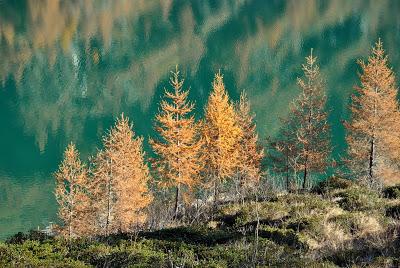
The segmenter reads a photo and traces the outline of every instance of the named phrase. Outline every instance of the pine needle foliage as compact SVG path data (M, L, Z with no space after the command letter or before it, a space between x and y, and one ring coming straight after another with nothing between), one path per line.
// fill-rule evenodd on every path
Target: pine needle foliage
M239 102L237 106L237 121L240 128L241 128L242 134L239 144L239 162L238 171L239 185L245 189L257 184L261 178L262 174L261 167L261 162L264 156L264 149L259 143L259 138L256 129L256 125L254 121L254 114L251 113L251 106L246 93L242 91Z
M235 173L236 169L240 164L240 156L239 145L242 138L243 132L237 121L238 117L233 105L230 100L225 88L222 75L219 71L215 76L212 85L212 91L209 97L207 105L205 109L205 119L203 133L205 140L206 170L208 186L213 186L214 190L214 201L218 200L218 188L220 183L225 180L232 177Z
M144 140L140 137L136 137L128 118L122 114L117 120L115 125L103 139L103 150L99 151L94 160L93 167L93 205L96 209L97 221L97 234L106 235L113 233L133 231L137 227L144 223L146 219L146 214L145 210L152 200L152 195L149 193L147 184L151 179L148 167L145 162L143 148L142 144Z
M193 115L194 104L188 101L189 90L184 90L183 87L184 80L180 78L177 67L170 77L171 92L165 89L164 98L160 104L161 108L159 113L156 117L156 122L155 129L159 136L159 139L150 139L150 143L156 156L153 166L161 180L160 186L163 188L176 188L175 205L175 216L177 216L178 210L182 199L188 201L193 194L194 187L200 184L200 173L202 169L202 151L203 142L200 135L199 125L196 121Z
M385 53L380 38L373 48L371 54L366 62L361 60L357 61L361 68L360 79L360 86L355 87L356 93L352 96L350 109L352 114L350 122L345 122L345 126L347 130L348 156L347 162L352 175L361 180L370 184L374 184L384 182L399 181L398 168L395 162L398 158L399 154L400 134L400 121L397 94L398 90L396 86L394 71L388 65L388 57Z
M88 192L89 181L88 180L88 173L86 168L79 158L79 153L73 143L70 143L65 150L63 160L55 174L56 183L55 196L59 205L58 214L63 223L61 234L66 237L69 238L84 236L91 232L91 228L89 218L89 210L90 202Z
M294 132L296 145L296 156L294 160L294 166L296 173L302 176L302 187L305 189L309 180L310 174L318 174L325 173L327 169L331 164L329 160L331 154L330 129L327 118L327 114L325 111L326 99L324 82L320 73L319 67L316 63L317 58L313 57L312 49L310 55L306 57L306 63L301 66L304 73L303 77L298 79L298 85L301 90L299 97L292 103L291 110L291 119L297 125Z

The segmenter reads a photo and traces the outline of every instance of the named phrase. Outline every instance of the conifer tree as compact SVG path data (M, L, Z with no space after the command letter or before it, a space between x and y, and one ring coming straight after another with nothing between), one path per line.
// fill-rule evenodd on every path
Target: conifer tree
M385 54L380 38L373 48L367 62L360 60L358 62L362 70L360 77L361 86L355 87L357 93L352 96L352 100L350 108L352 113L350 121L344 124L347 130L348 156L348 165L354 176L361 180L373 184L398 178L398 170L395 162L398 161L399 151L400 120L397 98L397 89L395 81L395 75L392 70L388 65L388 58Z
M98 218L98 234L107 235L111 233L131 231L146 220L146 214L144 210L152 200L152 196L149 192L147 184L150 179L149 169L145 162L142 145L143 139L135 136L128 119L122 114L117 120L115 125L103 139L103 150L99 151L93 163L93 205L96 210L96 214Z
M259 181L262 175L261 168L261 162L264 156L264 151L258 140L258 135L256 131L256 125L254 122L254 116L251 112L250 107L250 103L245 92L242 92L237 107L237 121L242 133L239 143L238 150L239 148L239 162L237 174L238 178L238 183L242 190L256 185ZM243 193L239 194L243 197Z
M294 183L293 178L295 174L295 168L297 152L296 149L297 142L296 141L296 132L295 128L297 125L294 121L292 117L288 117L290 118L281 119L282 126L279 132L276 137L272 138L268 138L268 159L270 162L273 171L278 174L281 174L285 181L285 186L288 191L292 191L294 187Z
M89 185L87 169L86 168L79 158L79 154L74 144L69 144L64 153L64 158L58 170L55 174L56 182L56 188L55 193L56 199L59 205L58 214L64 225L62 231L63 235L69 238L89 235L91 233L90 214L90 202L88 190Z
M153 165L162 180L162 186L168 188L172 187L176 189L175 204L175 218L177 215L180 202L185 191L189 193L193 190L193 187L199 184L199 174L202 168L201 150L203 143L199 134L199 126L196 122L192 113L195 105L187 101L189 90L183 90L183 86L184 80L180 79L177 67L170 79L170 83L172 91L165 90L165 99L161 103L161 111L156 117L156 130L159 135L159 140L151 139L150 142L156 155Z
M240 163L240 156L239 145L243 133L237 121L238 117L233 105L230 101L223 81L223 77L219 71L215 76L214 80L212 84L213 89L209 97L207 105L205 109L205 119L203 133L205 140L206 172L209 185L212 185L214 192L214 209L218 198L219 185L222 181L233 176Z
M298 78L298 85L301 90L300 96L294 101L291 107L291 116L297 126L294 128L294 132L296 145L296 154L294 166L296 173L302 174L302 188L306 188L310 174L315 173L322 173L326 171L330 164L329 158L331 153L330 134L330 127L327 121L327 113L324 111L326 102L325 86L319 70L319 66L316 63L316 57L312 56L312 49L310 55L306 59L306 63L302 65L304 76L303 78Z

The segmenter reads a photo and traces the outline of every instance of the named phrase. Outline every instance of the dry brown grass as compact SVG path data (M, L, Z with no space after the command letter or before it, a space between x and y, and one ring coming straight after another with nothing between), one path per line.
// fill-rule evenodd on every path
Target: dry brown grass
M355 222L354 220L355 227L357 231L356 231L355 235L359 237L364 237L380 233L385 230L384 229L384 228L377 218L373 216L370 216L363 214L360 213L359 217L355 217Z

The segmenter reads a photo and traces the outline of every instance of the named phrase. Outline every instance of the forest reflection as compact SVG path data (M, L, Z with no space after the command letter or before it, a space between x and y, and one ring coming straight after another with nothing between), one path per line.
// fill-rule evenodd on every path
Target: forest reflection
M7 90L14 88L18 97L17 113L27 134L34 137L40 149L44 150L49 137L61 131L67 140L83 139L86 120L114 116L134 106L149 117L155 112L150 110L157 90L165 82L170 70L177 64L185 71L191 83L195 98L201 105L209 90L213 72L221 67L227 75L229 90L235 92L246 89L255 110L261 134L272 134L279 128L276 117L285 115L288 104L297 93L295 82L298 70L306 51L313 46L321 60L322 70L328 78L328 96L335 101L334 121L347 112L341 109L347 101L355 77L345 74L347 68L354 68L354 59L367 54L372 41L379 35L384 41L395 68L399 68L399 56L394 52L399 41L400 23L397 13L400 8L400 2L395 0L371 1L355 0L308 1L278 0L265 2L253 0L191 1L160 0L72 1L49 0L24 0L1 4L0 13L0 79ZM104 132L102 126L98 126L98 133Z

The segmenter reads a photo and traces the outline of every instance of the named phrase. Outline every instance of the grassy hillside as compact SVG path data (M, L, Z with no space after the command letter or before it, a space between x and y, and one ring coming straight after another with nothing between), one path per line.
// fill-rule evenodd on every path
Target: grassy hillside
M67 267L252 267L328 267L399 267L400 239L398 235L400 228L400 187L386 188L381 194L343 179L332 179L317 186L312 193L272 193L260 201L249 200L242 204L222 204L214 220L195 226L183 226L136 234L124 234L90 240L76 240L68 242L59 238L47 237L41 233L17 234L4 243L0 243L0 266ZM255 237L258 225L258 239Z

